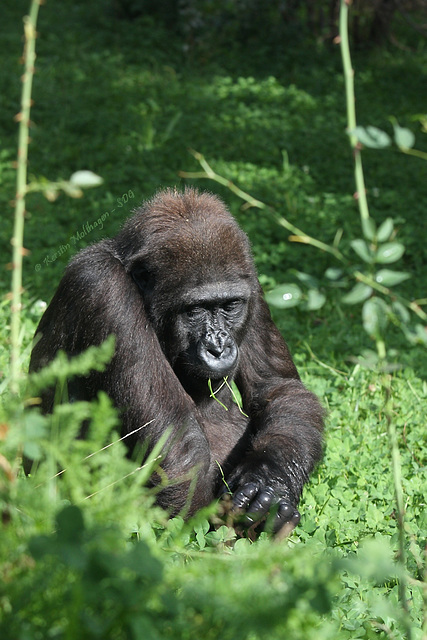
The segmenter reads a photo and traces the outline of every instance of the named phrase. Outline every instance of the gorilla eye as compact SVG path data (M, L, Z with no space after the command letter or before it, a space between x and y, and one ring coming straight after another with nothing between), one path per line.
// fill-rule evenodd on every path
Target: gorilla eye
M223 304L222 308L225 313L229 313L231 314L239 312L241 310L243 303L241 300L234 300Z
M197 319L201 318L204 314L205 310L201 307L190 307L185 310L186 316L190 319Z

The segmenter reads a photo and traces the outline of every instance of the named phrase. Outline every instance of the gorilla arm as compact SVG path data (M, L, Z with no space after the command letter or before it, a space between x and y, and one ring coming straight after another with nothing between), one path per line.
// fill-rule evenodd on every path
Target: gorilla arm
M250 417L248 429L249 440L245 456L232 470L227 480L234 493L233 500L235 508L246 512L246 523L257 521L267 513L272 506L276 509L272 529L278 531L287 521L297 525L300 516L296 508L304 485L315 464L321 458L322 448L323 410L315 396L305 388L300 379L286 344L273 322L267 305L261 295L257 300L252 322L241 348L241 360L236 381L243 398L243 404Z
M100 344L111 334L115 334L116 346L114 358L104 373L94 372L75 386L84 392L82 399L92 399L100 388L105 390L121 411L122 436L137 430L136 435L127 439L127 445L132 440L131 446L148 440L151 448L168 429L172 429L161 466L172 484L160 492L158 499L160 505L178 511L186 505L190 481L177 482L184 476L197 469L199 481L194 492L190 513L212 500L212 481L209 477L210 452L206 436L199 422L196 408L192 400L184 391L162 351L156 334L145 312L142 296L136 284L115 255L114 246L108 240L92 246L79 253L69 265L54 297L41 321L37 332L39 339L33 350L30 369L36 371L53 359L59 348L71 356L80 353L90 346ZM53 401L53 391L44 398L43 410L50 411Z

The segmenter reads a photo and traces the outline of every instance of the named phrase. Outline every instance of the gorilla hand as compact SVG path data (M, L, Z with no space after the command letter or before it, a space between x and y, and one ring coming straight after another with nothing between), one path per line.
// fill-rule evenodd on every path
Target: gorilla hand
M280 497L273 487L266 485L262 486L254 482L248 482L243 485L233 494L232 501L234 513L239 516L238 521L246 527L250 527L260 521L266 519L266 529L276 534L281 530L284 525L290 524L292 529L300 522L300 514L291 503L288 497Z

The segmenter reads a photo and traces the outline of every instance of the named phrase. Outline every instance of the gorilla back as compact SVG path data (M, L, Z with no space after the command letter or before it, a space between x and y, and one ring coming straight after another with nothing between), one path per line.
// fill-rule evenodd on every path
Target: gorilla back
M278 531L286 522L295 525L299 519L297 508L302 488L321 453L322 410L315 396L303 386L284 340L273 323L259 286L248 240L220 200L210 194L187 188L184 192L162 191L136 211L116 237L85 248L70 262L56 292L37 329L30 369L35 371L49 362L60 349L73 356L115 334L117 351L105 372L94 372L83 382L71 381L73 396L91 400L100 389L107 392L121 412L122 435L135 432L127 441L131 450L140 442L152 447L167 429L172 428L160 466L171 482L158 493L158 503L175 514L189 502L190 513L210 502L223 488L219 465L233 494L233 509L248 526L271 513L272 529ZM230 384L234 380L241 393L244 414L232 400ZM53 391L43 396L43 411L52 411ZM195 491L189 496L189 473L196 476Z

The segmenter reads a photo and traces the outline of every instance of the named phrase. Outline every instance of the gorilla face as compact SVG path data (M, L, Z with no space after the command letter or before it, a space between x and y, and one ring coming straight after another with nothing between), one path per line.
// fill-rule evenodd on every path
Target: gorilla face
M205 285L188 291L182 297L181 304L174 320L175 353L172 357L174 369L180 379L197 379L205 383L208 379L219 380L226 376L232 377L237 368L239 356L239 345L243 336L248 314L249 289L245 283L232 283L226 282Z
M168 275L161 273L153 274L153 270L140 264L130 272L143 295L145 310L156 328L156 332L164 353L181 383L190 394L202 384L207 391L207 380L220 380L227 376L231 378L237 369L239 357L239 346L244 337L248 321L251 287L249 282L236 276L232 279L189 286L185 280L174 280L173 268L167 269ZM156 286L156 282L169 283L161 288Z

